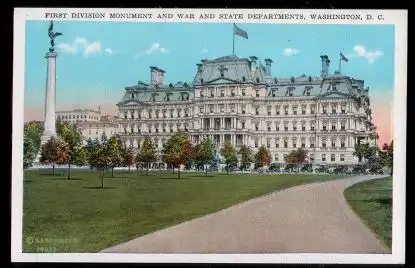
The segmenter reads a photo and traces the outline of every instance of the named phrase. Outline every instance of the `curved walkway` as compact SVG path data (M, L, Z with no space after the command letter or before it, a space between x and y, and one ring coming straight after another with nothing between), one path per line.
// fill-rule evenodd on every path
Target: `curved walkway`
M106 249L100 252L123 253L378 253L389 254L390 250L368 229L348 205L343 195L343 191L348 187L361 181L377 178L380 176L361 176L325 182L308 184L290 188L253 199L212 214L208 215L134 239L128 242Z

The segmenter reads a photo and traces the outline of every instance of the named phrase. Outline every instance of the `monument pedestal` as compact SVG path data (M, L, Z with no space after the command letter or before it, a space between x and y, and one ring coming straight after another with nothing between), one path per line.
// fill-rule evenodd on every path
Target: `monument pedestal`
M57 53L52 51L49 52L47 52L45 57L47 60L47 74L45 100L44 125L44 130L41 137L41 147L52 137L57 137L56 128L56 115L55 108L56 100L55 96L56 90L56 61ZM36 158L35 162L38 163L40 158L40 149L38 155Z

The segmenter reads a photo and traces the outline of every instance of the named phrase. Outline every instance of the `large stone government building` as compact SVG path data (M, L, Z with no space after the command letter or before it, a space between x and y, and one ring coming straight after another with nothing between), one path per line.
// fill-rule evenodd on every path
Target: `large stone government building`
M197 71L193 81L189 83L166 84L164 80L165 71L156 67L150 67L151 81L147 83L140 81L135 85L126 87L123 99L117 104L119 111L120 135L127 146L138 149L147 135L154 141L160 151L171 134L181 130L188 132L192 142L196 144L206 137L210 138L219 149L225 141L230 141L238 150L243 144L251 147L254 152L262 145L266 146L272 156L272 162L284 163L284 156L297 148L302 147L307 150L310 162L317 165L326 164L354 165L359 161L353 154L355 144L363 142L375 143L376 129L372 122L369 96L363 80L354 79L336 72L333 74L329 73L330 59L324 54L321 58L322 67L320 76L314 77L303 75L299 77L277 78L271 76L272 59L264 59L265 66L259 62L257 57L241 58L234 56L226 56L211 60L203 60L197 64Z

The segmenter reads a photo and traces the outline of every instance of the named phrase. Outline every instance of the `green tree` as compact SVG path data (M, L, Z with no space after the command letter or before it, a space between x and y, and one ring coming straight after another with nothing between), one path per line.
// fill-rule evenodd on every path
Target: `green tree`
M226 141L221 149L221 154L223 157L225 161L227 174L229 174L229 169L232 169L237 166L238 161L235 148L230 141Z
M101 171L101 176L100 174L101 182L101 188L104 188L104 176L105 168L106 170L109 166L111 162L111 158L107 155L107 150L103 145L98 143L97 145L95 142L94 147L90 149L89 159L91 167L96 169L97 171Z
M33 121L31 121L24 126L24 136L32 141L35 151L36 149L36 155L38 151L39 153L41 142L41 131L40 126L37 122Z
M240 148L239 154L241 155L241 169L245 169L250 166L254 159L253 158L253 154L252 149L244 145Z
M148 176L148 172L150 163L153 162L157 161L157 151L155 146L149 137L146 137L140 150L137 154L136 157L136 162L139 163L145 163L146 167L146 176Z
M167 165L178 168L178 177L180 180L180 166L186 163L194 157L194 149L185 132L179 131L170 137L165 144L163 150L163 159Z
M213 161L214 159L214 147L210 139L206 138L205 137L195 148L195 160L199 165L203 165L205 169L205 176L207 176L208 168L207 170L207 165Z
M301 148L296 149L298 150L293 150L289 153L291 154L286 155L284 159L287 164L291 164L296 166L301 165L307 162L307 151Z
M24 136L23 151L24 151L23 158L23 168L26 169L32 166L33 162L35 159L37 155L38 151L36 147L35 142L30 138L26 136Z
M269 164L271 160L270 154L269 153L265 147L266 146L262 145L261 146L258 151L255 155L255 162L256 167L262 167Z
M128 166L128 170L130 173L130 166L134 164L135 156L134 152L132 148L126 148L126 146L123 146L122 153L123 162L123 166Z
M122 158L121 145L117 137L113 136L109 138L105 144L103 144L104 150L104 156L108 157L108 161L107 165L111 168L111 176L114 177L114 168L121 165L123 160Z
M46 164L52 164L53 170L53 175L55 175L55 164L60 164L64 163L68 160L69 156L69 148L68 144L59 138L52 137L42 146L41 153L40 162Z
M391 169L390 173L392 177L393 173L393 150L394 152L393 143L393 139L390 144L384 143L383 147L382 145L382 150L380 153L382 160L383 164L390 168Z
M69 150L68 151L69 157L66 162L68 166L67 178L69 181L71 174L71 165L77 162L77 165L81 165L85 164L86 160L86 156L82 148L82 138L81 134L77 131L75 127L66 123L61 123L58 128L57 133L68 145Z

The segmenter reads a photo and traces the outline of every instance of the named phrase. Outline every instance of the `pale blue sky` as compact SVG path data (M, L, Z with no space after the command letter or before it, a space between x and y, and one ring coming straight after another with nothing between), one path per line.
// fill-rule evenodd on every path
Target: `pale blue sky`
M211 59L232 54L232 24L172 23L100 22L68 22L56 21L55 30L64 34L55 40L58 54L57 63L57 104L80 103L118 102L122 96L124 87L135 84L139 80L148 81L150 77L149 66L156 66L166 70L165 79L167 83L181 81L191 82L196 72L196 64L203 58ZM306 25L262 24L238 24L239 27L248 32L249 40L235 36L235 54L240 57L247 57L254 55L263 60L268 57L273 60L272 72L273 76L282 77L298 76L302 74L318 76L320 72L321 66L320 55L325 54L331 58L330 72L337 70L340 51L349 58L349 62L342 62L342 73L365 80L366 85L370 87L372 96L388 94L393 91L394 63L394 27L387 25ZM27 21L26 25L25 80L25 108L42 109L44 100L46 65L45 54L48 50L49 40L47 33L49 21Z

